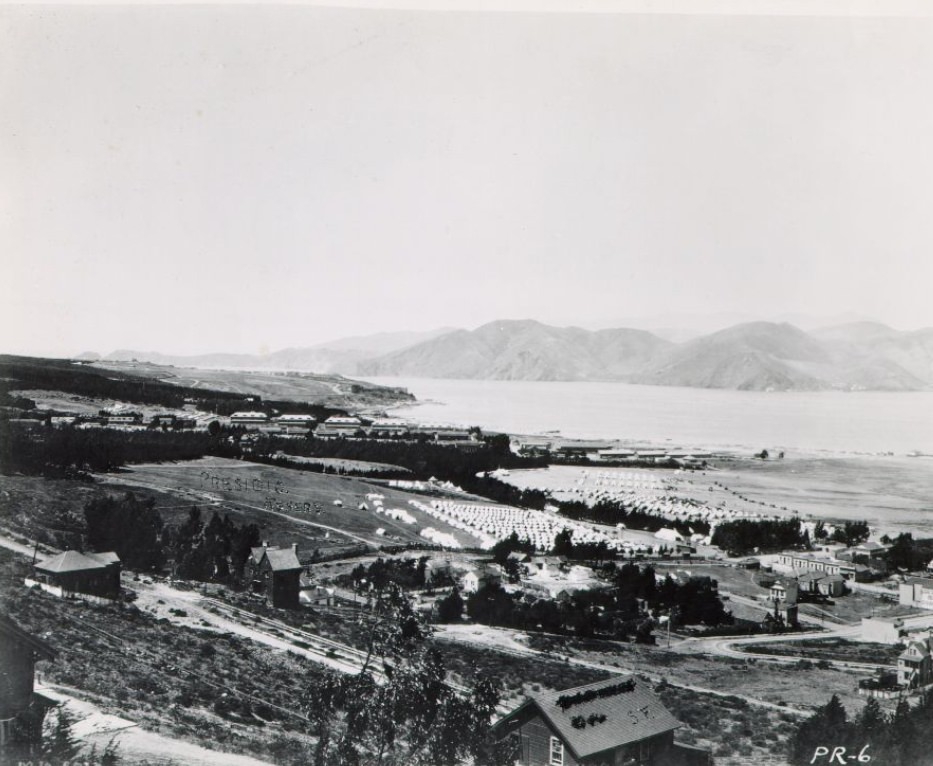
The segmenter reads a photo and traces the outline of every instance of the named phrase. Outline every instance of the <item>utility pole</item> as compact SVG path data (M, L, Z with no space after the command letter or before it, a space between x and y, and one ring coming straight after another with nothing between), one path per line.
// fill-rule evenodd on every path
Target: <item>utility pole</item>
M671 609L668 621L668 635L667 648L670 649L671 645L671 635L672 623L677 610L676 606Z

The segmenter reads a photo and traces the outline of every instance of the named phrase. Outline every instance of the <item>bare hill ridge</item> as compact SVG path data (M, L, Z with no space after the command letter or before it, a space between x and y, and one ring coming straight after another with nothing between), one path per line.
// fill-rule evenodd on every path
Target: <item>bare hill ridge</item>
M677 344L643 330L621 328L592 331L576 327L555 327L532 320L498 320L471 331L445 328L428 333L388 333L333 342L307 348L287 349L262 356L227 354L179 357L133 351L116 351L106 359L133 359L191 367L237 369L286 369L378 377L409 377L549 381L621 381L654 385L751 390L813 391L824 390L927 390L933 388L933 329L902 332L878 323L860 321L806 332L787 322L746 322Z

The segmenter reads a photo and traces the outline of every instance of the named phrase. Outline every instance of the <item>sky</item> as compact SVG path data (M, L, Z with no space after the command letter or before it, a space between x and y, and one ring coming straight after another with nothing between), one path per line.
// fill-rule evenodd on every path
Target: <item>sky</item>
M596 328L677 316L866 316L905 330L933 325L933 18L914 5L826 2L810 5L733 3L699 4L621 1L612 6L542 0L537 6L472 5L498 11L214 4L193 6L0 6L0 352L61 355L126 348L174 353L261 352L368 333L477 325L505 317Z

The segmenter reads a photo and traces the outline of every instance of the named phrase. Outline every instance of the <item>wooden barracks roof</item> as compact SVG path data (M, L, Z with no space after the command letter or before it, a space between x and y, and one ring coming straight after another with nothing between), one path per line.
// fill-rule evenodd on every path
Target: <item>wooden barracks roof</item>
M559 734L578 759L674 730L682 725L663 705L646 682L633 676L625 677L615 676L607 680L575 688L536 695L503 719L497 726L502 724L529 706L535 706ZM580 727L581 719L587 723Z

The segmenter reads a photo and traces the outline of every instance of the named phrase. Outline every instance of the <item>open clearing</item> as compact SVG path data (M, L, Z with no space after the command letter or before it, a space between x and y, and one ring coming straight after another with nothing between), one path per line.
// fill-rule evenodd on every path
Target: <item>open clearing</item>
M477 539L421 512L407 503L411 499L425 500L425 496L391 489L384 485L364 480L219 458L205 458L199 460L175 463L137 465L115 474L99 475L99 479L105 482L172 493L182 501L175 511L181 517L189 506L210 504L239 521L257 522L278 532L268 539L273 544L291 542L281 538L286 534L297 534L313 547L321 549L360 543L376 546L395 543L426 542L418 533L427 526L452 535L466 548L478 545ZM375 512L375 506L368 494L382 494L385 509L402 508L416 519L415 524L406 524ZM289 523L287 530L280 530L280 519ZM386 531L384 535L375 534L380 527ZM364 503L369 509L360 510Z

